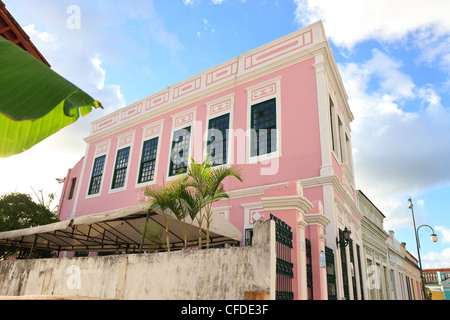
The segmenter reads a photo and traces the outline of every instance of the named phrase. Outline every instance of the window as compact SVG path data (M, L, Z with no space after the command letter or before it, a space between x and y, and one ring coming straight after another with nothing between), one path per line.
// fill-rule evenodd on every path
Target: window
M103 155L103 156L96 158L94 164L88 195L91 195L99 193L100 191L101 184L103 173L106 157L106 155Z
M339 117L338 120L338 131L339 139L340 153L340 157L341 163L344 163L345 159L344 158L344 147L345 149L343 138L343 125Z
M253 235L253 230L252 228L250 229L245 229L245 233L244 240L245 246L250 246L252 245Z
M252 106L251 113L251 127L252 131L251 142L251 157L272 153L277 151L277 134L276 103L276 99L272 99L265 102Z
M128 147L118 151L117 155L115 168L114 172L112 185L111 189L116 189L124 187L125 185L127 170L130 151L130 147Z
M335 132L334 125L334 104L331 98L332 97L329 97L330 109L330 123L332 147L332 151L336 152Z
M156 161L159 137L152 139L144 142L141 163L140 167L138 183L142 183L147 182L154 180L155 176Z
M70 190L68 200L74 199L73 198L74 192L76 184L76 180L78 179L74 178L73 177Z
M219 165L226 164L228 159L228 136L229 128L230 116L231 115L228 114L209 120L209 125L207 147L207 153L210 159L213 166Z
M173 176L185 173L187 169L189 158L190 146L191 126L174 132L173 136L172 149L170 161L169 176Z

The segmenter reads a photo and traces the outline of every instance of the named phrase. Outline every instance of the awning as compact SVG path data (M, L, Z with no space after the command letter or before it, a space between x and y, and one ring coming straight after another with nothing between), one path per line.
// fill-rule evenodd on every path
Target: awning
M145 205L141 204L126 208L78 217L73 219L37 227L0 233L0 244L20 248L30 248L57 251L73 251L113 252L117 251L137 252L141 249L145 251L164 249L165 239L165 219L163 215L154 211L149 211ZM243 239L241 232L222 216L214 213L210 228L210 246L239 242ZM194 245L198 244L199 228L197 221L188 219L183 224L172 215L168 218L169 228L169 236L171 249L183 248L184 242L183 227L188 230L187 242ZM143 237L144 226L147 218L149 222L149 232L151 236ZM201 232L204 245L206 240L206 223L203 223ZM162 235L162 244L158 235Z

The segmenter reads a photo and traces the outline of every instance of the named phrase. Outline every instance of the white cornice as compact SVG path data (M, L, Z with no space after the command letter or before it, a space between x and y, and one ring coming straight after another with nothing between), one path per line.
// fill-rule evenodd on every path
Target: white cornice
M309 225L316 225L324 227L324 228L329 225L331 221L325 215L318 213L314 213L316 214L306 214L305 216L305 220L308 224Z
M330 175L328 176L318 177L300 180L304 188L319 187L317 186L331 185L339 194L345 202L350 207L351 211L356 214L356 215L360 222L364 216L359 210L356 204L353 200L351 196L348 194L336 175Z
M111 115L115 115L118 120L109 127L96 132L92 130L91 135L84 140L88 143L152 118L157 117L177 109L207 98L211 96L271 73L321 54L326 57L334 78L340 77L327 40L326 40L322 23L319 21L309 26L278 39L238 57L230 60L179 83L153 95L92 122L92 128L103 120L108 120ZM212 74L233 65L232 75L224 79L215 81L212 85L203 86ZM258 57L255 61L259 61L258 54L263 58L265 51L276 58L263 62L257 62L255 67L247 68L247 64L254 55ZM140 105L140 115L131 116L129 120L120 120L122 112L126 113L130 108ZM142 111L150 100L161 97L168 95L160 105L149 111ZM179 90L184 86L189 90L197 84L200 88L173 98L173 90ZM306 41L305 35L309 33L313 36L312 42L301 45L301 41ZM298 46L292 52L283 46L285 41L290 41L289 45ZM275 56L278 50L287 50L283 55ZM197 79L202 79L200 84L195 83ZM344 86L339 84L340 88Z
M265 211L288 210L296 210L302 213L306 213L313 209L312 203L304 197L297 195L291 195L289 196L267 197L263 197L261 200Z

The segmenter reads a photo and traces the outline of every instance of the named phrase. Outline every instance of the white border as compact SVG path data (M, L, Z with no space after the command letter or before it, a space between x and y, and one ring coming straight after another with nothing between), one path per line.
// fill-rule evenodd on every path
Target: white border
M191 158L193 154L194 140L194 136L196 131L195 128L196 119L197 107L195 107L188 110L172 115L172 126L169 143L169 150L167 168L166 177L166 181L171 181L176 179L179 175L170 176L170 167L172 151L173 140L173 136L176 131L191 126L190 138L190 142L188 162L187 166L189 167L191 163ZM193 117L190 121L177 126L175 121L181 117L192 113Z
M281 143L282 139L281 116L281 76L259 83L250 87L246 88L247 94L247 149L246 156L247 164L253 164L270 160L281 157L282 153L282 147ZM275 98L276 107L277 135L277 150L268 154L261 155L257 156L251 156L251 110L254 105L270 100ZM258 99L252 100L252 92L263 88L273 84L276 86L276 92L273 94L265 95Z
M159 121L158 121L142 127L143 132L142 135L142 139L140 148L140 152L138 160L135 188L140 188L155 184L156 184L157 176L159 165L158 159L160 155L162 139L162 135L164 126L164 119ZM139 176L141 168L141 163L143 151L144 143L147 141L154 139L154 138L158 138L157 152L157 156L155 166L154 179L150 181L139 183ZM145 136L145 131L150 128L156 127L160 127L159 133L152 134L148 136Z
M234 120L235 98L235 93L231 94L227 95L209 102L205 104L207 108L207 112L205 124L205 131L203 137L203 161L206 157L208 137L209 123L212 119L229 114L229 123L227 147L227 162L223 164L216 167L217 168L224 166L228 166L234 163ZM229 110L228 108L217 113L211 114L211 107L218 104L228 101L229 99L231 103Z
M112 169L111 175L111 179L108 194L111 194L121 192L127 190L127 189L129 174L131 167L134 141L135 141L136 130L132 130L124 134L122 134L116 137L117 141L116 148L114 155L115 159L114 160L114 165ZM127 169L124 186L119 188L113 189L112 190L112 186L114 178L114 174L117 162L117 157L118 151L130 147L129 156L128 158ZM132 137L131 141L130 141L125 144L119 147L119 143L121 139L128 136L132 136Z
M88 178L89 178L87 186L86 194L85 199L89 199L99 197L102 195L102 191L104 184L104 180L109 156L109 152L111 147L111 139L107 140L95 145L94 150L94 155L89 174ZM105 156L105 161L101 180L99 192L94 194L89 195L89 191L91 186L92 175L95 163L95 160L103 156ZM96 154L97 148L101 147L99 146L107 146L106 150L98 154Z

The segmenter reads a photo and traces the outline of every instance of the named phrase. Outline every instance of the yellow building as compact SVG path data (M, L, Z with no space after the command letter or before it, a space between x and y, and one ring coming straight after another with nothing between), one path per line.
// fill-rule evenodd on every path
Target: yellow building
M450 300L450 268L441 268L437 269L424 269L423 271L425 286L427 290L427 294L431 295L431 300Z
M403 242L401 245L401 250L405 257L403 263L404 273L404 277L403 281L405 282L405 286L407 290L407 300L423 300L423 293L421 281L421 275L420 270L417 259L412 256L406 249L406 243Z

